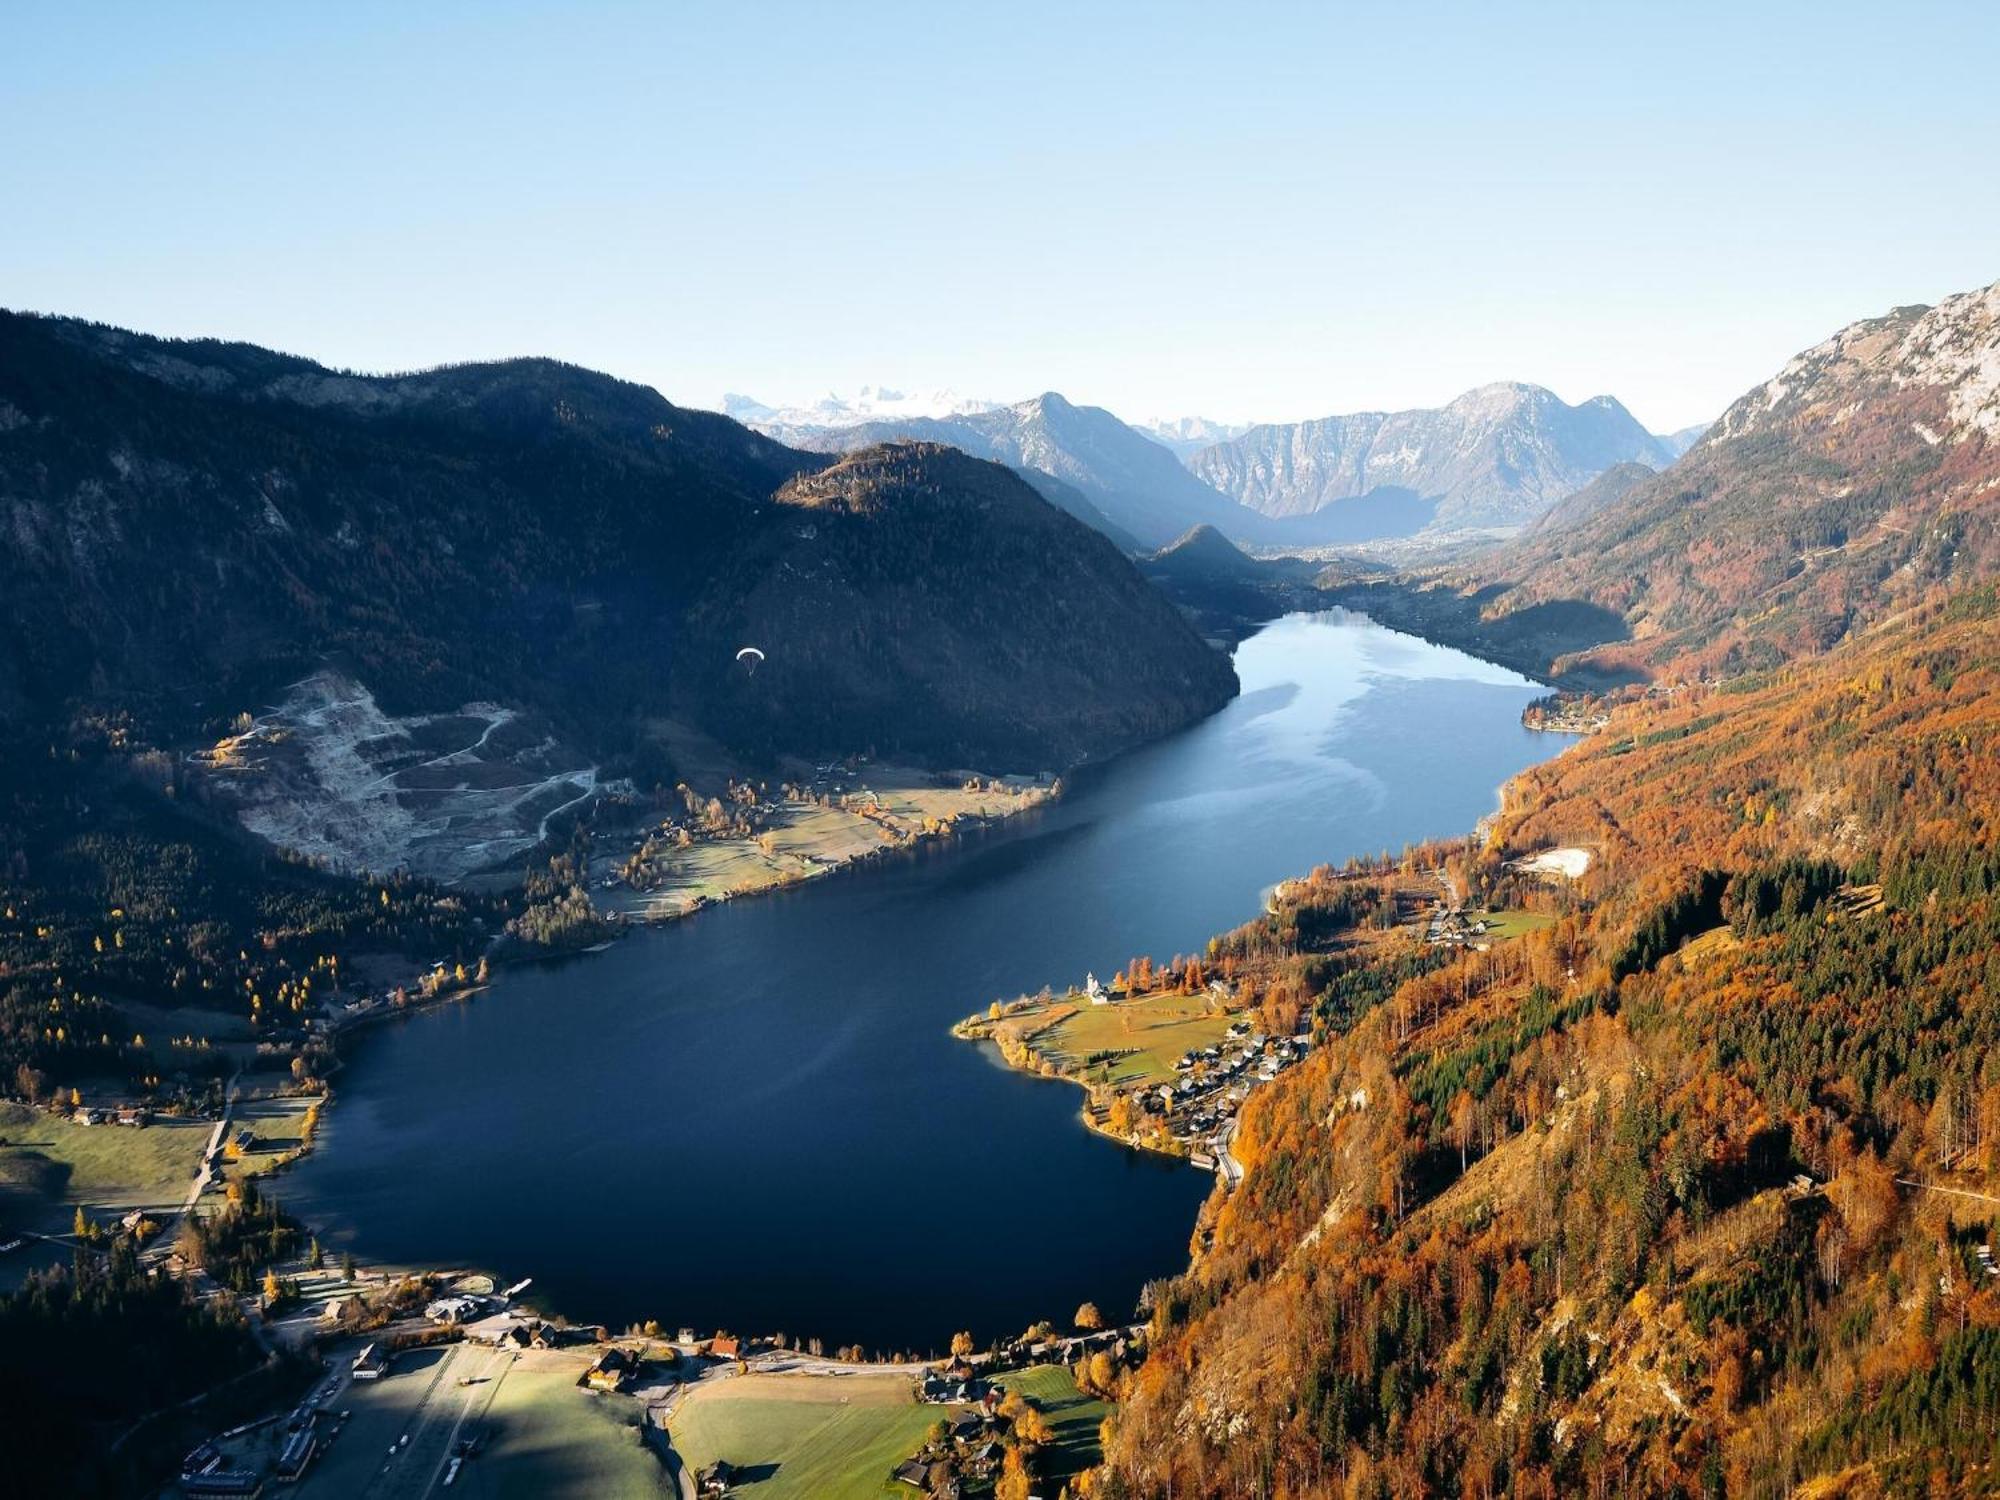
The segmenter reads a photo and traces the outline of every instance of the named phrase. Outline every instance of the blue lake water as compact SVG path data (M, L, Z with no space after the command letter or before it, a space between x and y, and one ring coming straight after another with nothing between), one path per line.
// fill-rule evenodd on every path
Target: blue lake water
M1467 830L1494 807L1501 782L1566 743L1519 726L1520 709L1543 690L1512 672L1336 612L1274 621L1237 650L1243 694L1207 722L1075 779L1061 802L987 834L635 935L603 953L504 975L476 1002L415 1016L357 1041L316 1152L281 1189L340 1245L399 1262L477 1264L524 1277L571 1319L787 1333L884 1349L940 1349L958 1327L989 1335L1067 1317L1086 1298L1120 1317L1148 1279L1180 1270L1209 1174L1123 1149L1082 1129L1074 1087L1013 1074L948 1027L991 1000L1113 972L1133 955L1189 952L1255 913L1268 887L1317 864Z

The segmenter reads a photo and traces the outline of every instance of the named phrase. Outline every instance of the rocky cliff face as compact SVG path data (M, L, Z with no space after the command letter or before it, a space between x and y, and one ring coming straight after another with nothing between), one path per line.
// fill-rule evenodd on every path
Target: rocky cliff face
M1190 456L1188 467L1217 490L1271 517L1305 516L1377 491L1400 491L1437 501L1436 528L1519 527L1618 462L1639 462L1656 469L1667 467L1674 456L1614 399L1604 395L1571 407L1540 386L1508 383L1479 387L1440 409L1351 414L1295 424L1261 426Z

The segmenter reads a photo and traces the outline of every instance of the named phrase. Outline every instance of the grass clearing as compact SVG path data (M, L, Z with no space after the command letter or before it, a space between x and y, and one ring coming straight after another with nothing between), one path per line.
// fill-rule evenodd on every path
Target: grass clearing
M600 893L600 905L632 917L655 920L681 915L703 901L718 901L808 880L887 849L934 836L958 819L997 819L1045 802L1051 791L1034 783L1010 782L997 789L934 785L928 773L878 766L848 779L871 794L851 789L840 805L824 806L805 801L786 801L758 837L704 840L674 854L661 885L641 892L621 886ZM593 865L592 876L602 879L618 862L606 856Z
M1489 935L1502 940L1517 938L1531 932L1544 930L1555 925L1558 918L1552 914L1509 909L1484 913L1483 918L1488 925Z
M239 1155L229 1155L225 1165L225 1176L229 1181L261 1176L277 1170L305 1147L304 1122L308 1110L317 1100L309 1095L248 1100L237 1107L232 1118L231 1135L246 1128L252 1133L252 1144Z
M705 1382L691 1390L670 1424L675 1449L694 1471L720 1458L749 1471L743 1492L763 1500L848 1500L911 1493L891 1480L891 1471L920 1447L938 1418L965 1410L915 1402L907 1376L861 1374L840 1376L750 1375ZM1059 1481L1100 1461L1100 1426L1110 1407L1080 1393L1064 1367L1048 1365L998 1376L1000 1383L1025 1395L1044 1411L1057 1439L1045 1455L1045 1479Z
M591 1394L577 1387L578 1363L573 1359L523 1356L506 1374L479 1424L490 1436L480 1455L469 1465L465 1478L478 1480L469 1493L511 1500L668 1496L675 1494L658 1455L642 1444L639 1434L640 1408L631 1400Z
M920 1446L931 1426L947 1408L916 1403L908 1376L862 1375L832 1376L744 1376L705 1382L691 1391L669 1424L673 1443L683 1460L695 1471L720 1458L757 1476L747 1491L761 1500L841 1500L897 1493L890 1471Z
M1067 1368L1059 1365L1046 1365L1000 1377L1002 1383L1021 1392L1044 1412L1057 1439L1045 1456L1044 1478L1058 1480L1096 1465L1101 1459L1100 1425L1112 1409L1109 1404L1081 1394Z
M1033 1038L1033 1050L1051 1057L1062 1071L1091 1082L1105 1081L1121 1087L1169 1082L1177 1076L1172 1064L1186 1052L1219 1044L1233 1017L1215 1008L1211 995L1162 993L1095 1006L1084 1000L1073 1015ZM1122 1053L1115 1061L1085 1070L1086 1059L1098 1052Z
M162 1119L140 1128L107 1124L85 1126L14 1103L0 1103L0 1209L12 1200L33 1223L67 1219L66 1209L79 1204L95 1214L122 1213L133 1208L174 1209L184 1201L213 1128L211 1121Z
M1685 943L1678 951L1679 962L1684 966L1690 966L1739 949L1742 945L1728 925L1724 924L1699 934Z

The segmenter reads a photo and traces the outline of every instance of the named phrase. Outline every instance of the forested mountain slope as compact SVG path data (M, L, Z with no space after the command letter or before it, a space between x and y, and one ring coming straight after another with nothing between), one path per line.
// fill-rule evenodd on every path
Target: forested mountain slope
M1520 933L1439 948L1409 925L1385 947L1341 940L1341 923L1388 920L1381 893L1397 870L1369 864L1304 880L1269 916L1210 945L1211 962L1275 962L1266 1005L1305 1006L1322 1041L1307 1064L1251 1097L1236 1142L1244 1184L1210 1200L1189 1272L1155 1297L1156 1348L1122 1417L1104 1490L1117 1495L1976 1495L2000 1490L1991 1414L2000 1404L2000 607L1993 542L1996 289L1850 328L1744 399L1672 474L1641 482L1569 533L1518 545L1514 592L1464 579L1461 604L1504 626L1509 607L1627 610L1630 661L1656 680L1607 699L1608 727L1514 782L1482 837L1410 851L1407 871L1436 869L1474 904L1527 911ZM1571 880L1521 863L1555 847L1588 867Z
M675 718L748 752L840 753L869 748L947 764L1034 769L1108 753L1214 708L1231 692L1231 673L1105 540L1050 508L1002 469L907 451L873 455L865 470L901 498L816 521L781 491L831 461L785 448L724 417L676 408L650 390L549 361L526 360L388 377L355 377L247 346L164 342L81 323L10 316L0 319L0 605L9 643L0 656L0 700L14 718L130 713L137 734L165 741L212 728L322 661L341 664L395 709L449 709L472 699L529 705L600 753L633 750L654 718ZM769 671L730 675L744 643L765 647Z
M1671 661L1676 672L1739 672L1818 652L1928 590L1991 576L2000 561L2000 283L1926 307L1909 307L1854 324L1806 352L1736 403L1671 470L1637 484L1568 525L1551 525L1472 563L1432 573L1423 589L1381 604L1471 643L1523 641L1530 668L1587 679L1650 678ZM1565 631L1539 631L1536 618L1563 617Z
M1424 849L1484 898L1550 913L1554 926L1482 951L1431 954L1414 935L1404 956L1356 973L1334 946L1288 960L1327 1042L1298 1073L1252 1096L1238 1139L1244 1186L1211 1202L1208 1247L1159 1303L1156 1349L1120 1426L1111 1494L1705 1494L1781 1495L1808 1479L1847 1495L1986 1494L1998 1482L1989 1416L2000 1389L2000 1280L1989 1274L2000 1191L2000 615L1986 588L1937 602L1785 675L1624 707L1590 743L1516 781L1485 843ZM1594 863L1577 886L1544 887L1506 862L1553 843L1589 849ZM1223 940L1218 951L1282 941L1276 917Z

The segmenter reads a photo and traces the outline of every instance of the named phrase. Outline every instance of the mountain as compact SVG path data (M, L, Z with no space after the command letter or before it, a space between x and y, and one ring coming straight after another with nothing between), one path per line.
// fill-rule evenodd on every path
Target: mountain
M1790 361L1778 374L1734 403L1697 446L1666 472L1643 480L1573 525L1545 528L1476 564L1489 618L1558 601L1581 601L1622 616L1631 642L1602 648L1585 660L1646 666L1677 656L1729 673L1821 650L1933 588L1992 575L2000 565L2000 283L1926 307L1907 307L1852 325Z
M653 725L678 723L746 756L874 751L939 765L1034 770L1111 753L1215 708L1233 692L1233 674L1109 542L1050 506L1005 469L928 447L877 449L840 463L785 447L720 415L679 409L651 390L548 360L521 360L383 377L352 376L247 345L159 340L78 322L0 314L0 622L0 710L23 722L118 721L130 739L171 746L207 734L311 672L330 667L364 686L389 713L437 713L480 702L521 707L597 758L662 755ZM746 642L767 653L754 676L735 663Z
M1226 1143L1234 1168L1205 1206L1185 1274L1149 1289L1151 1353L1123 1389L1104 1491L1137 1496L1494 1494L1970 1496L1996 1492L1991 1416L2000 1381L2000 826L2000 285L1851 325L1746 394L1669 473L1620 477L1564 503L1581 512L1460 570L1401 582L1418 622L1455 641L1483 631L1522 650L1593 617L1623 639L1575 659L1644 676L1578 708L1595 732L1511 781L1476 833L1285 880L1256 920L1207 943L1205 966L1257 997L1260 1030L1313 1037L1310 1056L1246 1098ZM1439 938L1438 888L1467 903L1465 940Z
M1555 532L1574 525L1606 508L1621 498L1638 484L1653 477L1656 471L1641 463L1627 462L1612 466L1578 490L1558 501L1534 521L1528 529L1529 534Z
M972 455L1003 463L1039 484L1045 476L1080 494L1117 529L1149 548L1161 546L1196 525L1212 524L1233 537L1249 537L1269 529L1259 516L1245 511L1184 468L1171 452L1101 408L1076 405L1052 392L1017 404L949 417L872 422L792 435L802 447L824 452L844 451L883 441L908 439L949 444Z
M1403 492L1436 502L1434 528L1519 527L1617 462L1637 461L1659 470L1672 462L1673 454L1609 395L1571 406L1540 386L1504 383L1476 388L1440 409L1361 413L1294 424L1265 425L1191 455L1187 466L1215 489L1270 517L1303 517L1372 493Z
M1251 557L1211 526L1203 525L1194 528L1145 560L1146 571L1163 575L1176 575L1208 582L1249 581L1265 576L1273 566Z
M1666 434L1655 434L1655 439L1673 459L1677 459L1692 447L1713 427L1714 423L1700 423Z
M946 417L985 410L997 404L944 389L910 393L882 386L863 385L851 399L831 393L810 405L795 407L771 407L748 396L728 393L723 400L723 413L785 442L794 431L851 426L864 422Z
M1194 416L1175 419L1161 419L1135 424L1137 430L1163 445L1184 461L1202 448L1233 439L1249 431L1254 424L1242 423L1220 423L1204 417Z

